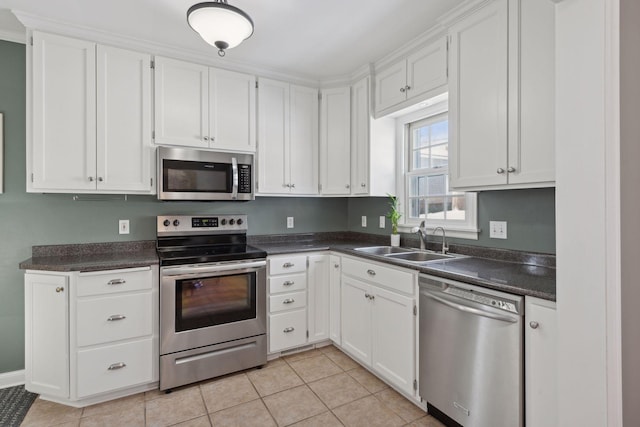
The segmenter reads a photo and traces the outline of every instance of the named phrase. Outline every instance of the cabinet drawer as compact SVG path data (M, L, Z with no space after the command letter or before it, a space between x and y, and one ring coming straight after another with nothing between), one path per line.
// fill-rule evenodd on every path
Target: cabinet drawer
M409 294L413 294L414 288L414 274L407 271L403 271L373 263L365 262L344 257L342 264L342 273L386 287L386 288Z
M269 296L269 311L270 313L293 309L301 308L306 306L306 291L297 292L289 293L279 295Z
M269 351L274 352L289 348L300 346L306 343L306 310L302 309L297 311L274 314L269 316Z
M77 391L78 397L85 397L104 392L141 384L153 382L153 340L150 338L130 343L113 345L89 350L79 351L77 355Z
M269 292L272 294L302 290L306 289L306 274L302 273L300 274L288 275L273 277L269 277Z
M77 346L85 346L150 335L152 332L152 300L151 291L142 293L130 294L121 294L88 299L80 299L77 303Z
M80 273L78 279L77 296L83 296L96 295L147 289L151 289L152 283L152 277L151 268L141 270L119 270L85 273Z
M306 271L306 266L307 256L282 256L280 257L274 257L268 259L269 267L269 274L271 275L304 272Z

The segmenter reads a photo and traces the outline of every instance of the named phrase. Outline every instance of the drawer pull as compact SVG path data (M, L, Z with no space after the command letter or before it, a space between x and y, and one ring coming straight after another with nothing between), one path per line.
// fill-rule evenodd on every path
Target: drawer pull
M334 263L334 268L339 268L340 266L340 265L336 263L335 265Z
M295 282L293 281L286 281L281 285L286 286L290 286L295 284Z
M289 262L287 262L283 264L283 268L289 268L294 267L294 264Z
M367 269L367 274L369 274L371 276L375 276L376 274L376 272L374 270L370 269L368 271Z
M531 321L529 324L529 326L533 329L537 329L539 327L539 323L535 321Z
M288 327L283 330L284 333L289 333L294 331L296 329L293 327Z
M122 279L112 279L106 284L111 285L116 285L125 284L126 282L126 280Z
M116 370L121 369L127 366L126 365L124 362L118 362L120 363L115 363L110 365L108 368L108 370Z
M127 317L124 315L111 315L108 319L107 317L107 321L114 321L123 320Z
M364 294L365 298L370 299L370 294L366 293Z
M55 293L60 293L64 291L64 287L56 287L55 291L57 292Z
M283 300L283 304L290 304L295 302L296 301L292 298L288 298L288 299Z

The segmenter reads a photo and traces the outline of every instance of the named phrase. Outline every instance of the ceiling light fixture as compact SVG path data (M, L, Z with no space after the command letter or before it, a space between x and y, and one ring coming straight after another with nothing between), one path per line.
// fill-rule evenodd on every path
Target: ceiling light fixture
M187 12L187 19L190 26L196 32L209 44L218 48L218 54L225 57L225 50L232 48L238 45L253 34L254 28L253 22L247 13L236 7L227 4L227 0L216 0L212 2L205 2L196 4L190 7Z

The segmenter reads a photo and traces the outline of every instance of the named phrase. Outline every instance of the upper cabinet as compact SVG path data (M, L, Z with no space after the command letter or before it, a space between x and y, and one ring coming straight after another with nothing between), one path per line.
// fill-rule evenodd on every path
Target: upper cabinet
M450 131L450 183L452 188L462 190L537 187L554 185L554 6L552 2L541 2L537 0L494 0L454 24L450 29L449 127Z
M447 49L446 38L444 37L426 46L402 60L389 66L381 71L376 70L375 85L375 109L377 117L388 114L435 95L439 92L446 91L447 77Z
M256 143L255 120L255 91L256 81L254 76L161 57L157 57L155 63L155 143L163 145L175 145L236 151L255 151Z
M260 79L258 90L258 175L257 190L260 195L279 194L313 195L318 194L318 116L319 110L317 89L305 87L268 79Z
M150 194L156 191L153 176L153 151L151 141L151 59L149 55L100 45L90 42L33 31L32 62L31 63L30 138L27 147L27 192L130 193Z
M331 89L326 89L321 91L320 118L320 186L322 194L333 195L349 195L351 191L351 99L350 86Z

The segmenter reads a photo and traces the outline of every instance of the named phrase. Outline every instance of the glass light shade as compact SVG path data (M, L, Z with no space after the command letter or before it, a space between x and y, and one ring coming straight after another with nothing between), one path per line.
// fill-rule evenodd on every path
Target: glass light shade
M213 2L207 2L194 5L189 10L187 14L188 23L209 45L216 46L222 50L235 47L253 34L253 23L247 14L241 10L225 3Z

